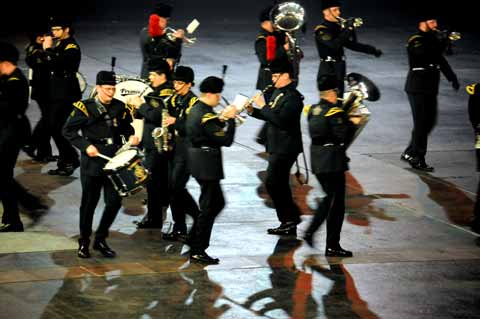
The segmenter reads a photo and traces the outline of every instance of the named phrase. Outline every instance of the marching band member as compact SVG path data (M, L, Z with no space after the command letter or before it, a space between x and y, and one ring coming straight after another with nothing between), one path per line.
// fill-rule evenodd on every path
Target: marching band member
M114 98L116 81L114 72L100 71L96 78L96 86L97 96L91 99L75 102L74 107L63 129L64 136L76 147L81 151L80 173L82 189L82 194L80 210L80 231L79 246L77 255L81 258L90 258L89 248L94 212L99 200L102 187L104 192L105 208L99 225L95 235L93 249L98 251L105 257L112 258L117 255L106 243L110 227L114 221L121 206L121 198L112 183L103 171L106 163L103 158L98 157L99 153L111 158L122 145L122 136L129 139L130 145L138 145L139 139L133 135L134 131L131 125L132 117L124 103ZM82 135L78 134L81 129Z
M200 86L201 94L199 100L189 113L187 118L186 127L187 139L190 145L188 151L191 173L200 185L201 191L199 202L200 212L188 239L188 243L191 247L190 256L190 261L208 264L218 264L220 259L211 257L205 252L209 245L213 225L216 217L226 205L220 183L224 177L221 150L222 146L230 146L234 141L236 108L229 105L219 117L213 110L220 102L224 83L222 79L211 76L203 80Z

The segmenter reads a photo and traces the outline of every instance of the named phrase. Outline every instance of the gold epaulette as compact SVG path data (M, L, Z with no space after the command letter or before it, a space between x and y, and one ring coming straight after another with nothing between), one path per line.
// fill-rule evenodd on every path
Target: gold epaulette
M16 81L20 80L20 79L16 77L12 77L7 80L8 81L15 81L18 80Z
M266 36L262 35L258 35L260 36L257 36L256 40L265 39L266 39Z
M479 83L474 83L476 84L473 84L466 86L466 90L469 95L475 95L476 87L478 84Z
M125 107L133 117L135 113L136 112L136 108L132 105L128 104L125 104Z
M78 46L76 44L72 43L70 44L68 44L65 48L64 50L73 49L78 49Z
M411 36L408 40L407 42L408 44L412 41L418 38L419 38L423 37L420 35L416 35L418 34Z
M344 112L344 110L338 107L334 107L330 109L325 115L325 117L333 116L335 114L342 112Z
M218 115L213 113L207 113L203 115L201 122L201 124L203 124L210 120L217 119L218 119Z
M73 106L79 110L83 113L88 117L89 117L89 114L85 105L82 101L78 101L74 103L73 102Z
M179 94L175 94L171 99L171 105L174 107L176 107L176 99L178 95Z
M317 25L314 29L314 32L316 32L320 29L328 29L328 27L322 24Z
M160 91L159 96L163 97L164 96L169 96L175 94L175 90L173 89L164 89Z
M195 104L198 100L198 98L196 97L192 97L189 102L189 106L188 107L185 111L187 115L189 114L191 109Z
M310 111L310 110L312 106L312 104L308 104L304 106L303 111L304 116L307 116Z

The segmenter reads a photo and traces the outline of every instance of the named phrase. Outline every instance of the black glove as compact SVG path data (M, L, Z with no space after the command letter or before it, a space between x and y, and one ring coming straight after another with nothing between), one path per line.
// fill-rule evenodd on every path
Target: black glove
M374 56L378 58L379 57L384 53L379 49L375 49Z
M452 88L457 91L459 90L460 86L460 85L457 78L455 77L451 82Z

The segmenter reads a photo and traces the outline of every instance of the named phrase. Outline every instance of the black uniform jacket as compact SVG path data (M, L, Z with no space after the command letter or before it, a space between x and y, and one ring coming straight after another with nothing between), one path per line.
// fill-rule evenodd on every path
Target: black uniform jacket
M254 108L252 115L254 117L268 122L266 151L270 153L277 153L281 154L294 153L298 154L303 151L300 123L300 119L303 107L303 97L295 88L294 82L284 87L275 90L269 103L261 109Z
M198 101L191 109L187 117L186 127L187 139L189 146L189 150L188 161L192 176L198 179L205 180L219 180L224 178L221 150L221 146L229 146L233 143L235 131L235 121L231 118L227 123L220 121L218 116L214 111L212 107L200 101Z
M142 141L143 146L146 150L151 151L156 149L152 136L152 131L157 127L162 127L162 112L165 107L164 100L172 97L176 93L172 86L171 82L166 82L158 87L151 93L145 97L146 102L139 107L136 112L136 118L144 118L144 127ZM148 98L153 97L155 98Z
M262 28L261 28L255 42L255 54L257 55L260 65L257 81L256 88L262 90L268 85L272 84L271 73L268 69L268 64L276 60L287 60L286 58L287 54L284 48L285 40L285 33L276 31L271 33ZM270 61L267 60L267 37L271 37L275 37L275 54L274 58Z
M76 74L78 71L81 59L81 52L79 46L73 37L69 37L69 38L59 41L55 47L45 50L44 62L46 62L50 74L49 89L49 93L52 100L68 100L73 101L80 100L82 96Z
M30 131L29 121L25 114L28 104L28 81L20 70L17 67L11 75L0 77L0 154L4 154L4 152L8 152L8 147L18 143L22 145L26 142L29 137Z
M94 145L101 154L112 157L122 145L122 136L127 140L134 132L133 128L130 124L132 121L132 116L129 110L122 101L113 99L110 105L104 105L106 113L96 104L101 102L91 99L80 101L74 103L74 109L67 120L63 130L63 135L76 147L81 151L81 173L90 176L99 176L103 174L103 169L108 161L99 157L89 157L85 151L89 145Z
M311 159L312 171L316 174L320 173L339 172L348 170L348 166L346 156L345 145L351 125L347 115L341 107L336 104L333 104L325 100L321 100L318 104L311 107L308 114L309 132L312 140L311 149Z
M456 76L443 54L445 47L445 43L437 36L436 32L422 32L420 31L408 38L407 49L409 65L409 70L405 86L405 91L409 93L422 93L437 94L440 80L440 70L450 82L456 80Z
M166 59L167 58L173 58L178 62L181 56L181 51L183 39L178 39L171 41L164 33L164 35L153 37L149 37L146 44L145 49L145 53L147 57L151 59L151 58L158 57Z
M198 97L191 91L183 96L177 94L173 95L171 99L168 100L167 105L168 111L170 115L176 118L176 121L174 125L174 129L177 135L182 137L186 137L186 119L191 109L198 101Z
M32 43L27 46L26 51L26 56L25 60L27 64L32 70L33 74L30 80L30 85L32 89L31 95L32 99L39 101L40 100L44 100L48 98L48 93L49 88L48 83L50 76L49 68L45 60L46 57L41 44L36 43Z

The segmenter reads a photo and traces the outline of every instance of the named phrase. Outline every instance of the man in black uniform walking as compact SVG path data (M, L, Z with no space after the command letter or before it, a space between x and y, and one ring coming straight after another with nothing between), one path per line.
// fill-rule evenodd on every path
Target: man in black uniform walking
M163 224L163 220L170 202L169 187L169 160L171 157L172 143L170 138L166 149L159 148L151 134L155 128L168 127L167 123L162 122L164 121L163 113L166 109L165 102L175 94L172 84L169 80L170 76L170 68L167 62L161 58L155 58L150 60L149 65L149 80L154 91L145 97L146 102L138 96L132 97L128 103L136 108L136 118L144 118L144 127L143 131L142 144L145 150L145 164L147 168L151 173L150 179L147 183L147 212L143 219L137 223L137 228L162 228Z
M16 182L14 179L14 170L19 152L22 146L26 143L30 133L29 122L25 114L28 106L28 81L17 66L19 53L15 46L9 43L0 42L0 113L2 114L0 118L0 156L2 163L0 166L0 199L3 204L3 210L2 223L0 226L0 232L19 232L23 231L23 225L19 217Z
M442 72L455 90L459 90L459 84L458 79L443 55L446 42L440 37L437 31L437 22L433 15L424 15L419 19L418 32L412 35L408 40L407 49L409 64L409 70L405 86L413 116L413 128L410 143L401 155L401 160L407 161L413 168L423 171L430 172L435 169L425 162L425 158L427 150L428 136L436 124L437 112L437 99L440 77L440 72Z
M200 86L200 99L190 111L187 120L186 127L187 139L190 144L188 151L189 164L192 176L196 179L201 188L201 192L199 202L200 212L188 239L191 248L190 255L190 261L211 264L218 264L220 259L210 257L205 251L209 246L212 229L216 217L226 205L219 180L224 179L221 146L230 146L234 141L236 108L229 105L220 116L212 109L219 104L224 84L222 79L211 76L203 80Z
M48 172L51 175L70 176L79 165L78 155L75 149L65 138L62 133L62 128L65 122L72 110L72 104L82 98L78 80L76 76L80 64L81 54L80 48L73 36L71 21L67 18L61 17L52 19L50 23L53 38L49 36L45 37L43 44L44 53L42 61L46 63L50 77L48 81L49 108L47 124L50 130L50 133L56 144L59 152L59 157L57 163L57 168Z
M324 75L335 75L338 81L339 96L343 98L344 88L344 81L346 74L346 59L344 51L344 47L354 51L361 52L373 55L377 57L381 56L382 52L371 45L363 44L356 41L353 19L349 19L346 24L342 25L338 18L341 13L339 0L322 0L322 9L324 21L315 28L315 40L320 59L320 64L317 76L317 85L321 85L321 80L325 79Z
M303 97L295 88L295 84L292 80L293 66L287 61L278 61L271 64L270 68L275 89L270 101L267 105L260 95L254 96L254 101L259 108L248 107L247 109L250 115L258 119L268 122L266 150L269 154L267 173L265 184L268 192L274 203L281 226L267 230L269 234L286 235L296 235L296 226L300 221L300 211L293 199L290 184L290 171L299 154L303 150L300 126L300 118L303 107Z
M102 154L112 158L122 145L122 136L133 145L138 145L138 137L133 136L132 117L124 103L114 98L116 81L114 72L101 71L97 74L96 85L97 96L91 99L75 102L74 107L63 129L63 133L68 140L81 151L81 165L80 172L82 188L82 196L80 210L80 232L78 258L90 258L89 246L94 213L99 200L102 188L104 192L105 208L100 223L96 232L93 248L106 257L112 258L117 255L106 243L110 227L114 221L121 206L121 198L115 189L113 184L103 171L106 164L106 160L97 156Z
M177 29L174 33L167 32L168 23L173 9L170 5L159 2L156 4L152 13L149 17L149 22L148 27L143 28L140 33L140 44L143 60L141 72L141 78L147 78L149 61L153 58L161 58L166 60L169 63L171 71L180 60L182 45L185 33L183 29Z
M346 145L352 126L347 115L337 101L337 94L338 82L335 76L331 75L323 79L319 87L321 99L319 103L311 107L308 114L309 130L312 141L311 148L311 159L312 171L316 176L326 195L316 210L315 215L304 235L304 239L310 246L314 245L313 236L323 222L327 219L327 239L325 255L337 257L352 257L352 252L343 249L340 245L340 234L343 222L345 210L345 173L348 169L346 153Z
M480 171L480 83L476 83L467 86L466 90L469 95L468 108L469 118L475 133L476 142L475 146L477 165L477 171ZM477 198L475 203L474 212L474 218L471 223L471 227L473 231L480 234L480 198L479 200L480 192L480 179L479 181L477 191Z
M166 103L170 117L166 120L170 122L170 131L175 135L171 162L170 177L171 208L172 216L174 223L173 230L169 233L163 235L163 238L169 240L178 240L182 241L186 240L187 228L185 218L187 214L191 215L195 222L199 213L198 206L186 187L190 174L187 158L186 121L188 114L198 100L197 96L190 90L194 83L194 72L190 67L182 66L178 66L173 75L173 83L176 94Z

